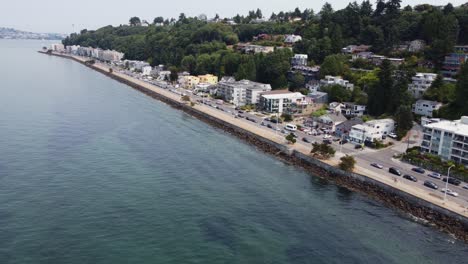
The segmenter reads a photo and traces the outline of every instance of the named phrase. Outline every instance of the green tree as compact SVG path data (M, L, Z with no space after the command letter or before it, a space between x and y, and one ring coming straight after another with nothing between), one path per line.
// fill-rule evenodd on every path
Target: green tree
M129 21L129 24L132 26L139 26L141 25L141 21L140 18L136 17L131 17Z
M381 65L381 69L378 74L379 82L374 86L370 88L369 95L368 106L368 110L371 115L379 116L383 114L388 108L388 99L390 98L394 83L394 80L392 75L393 71L391 63L387 60L384 60Z
M466 61L462 66L459 73L458 74L459 78L456 85L455 94L455 98L454 105L458 111L459 115L460 116L464 115L468 115L468 64Z
M334 156L335 155L335 151L330 145L323 143L319 143L315 142L313 143L312 144L312 148L311 153L312 155L321 159L328 159Z
M292 133L288 134L285 138L288 142L292 144L296 143L296 139Z
M201 55L197 57L197 62L195 70L196 74L199 75L207 74L211 72L212 72L212 65L211 56L207 54L201 54Z
M345 63L346 61L346 57L342 55L330 55L326 57L325 57L324 61L321 66L320 70L320 74L322 78L326 76L327 75L342 75L347 71L347 67Z
M355 166L356 162L356 161L353 156L349 156L348 155L341 157L340 160L339 168L343 170L348 172L352 172Z
M328 100L331 102L348 102L350 101L352 96L351 91L340 85L337 84L333 85L328 85L321 88L322 91L328 93Z
M236 79L239 80L245 79L253 81L257 80L256 79L256 65L254 59L250 56L248 56L246 61L243 63L241 63L236 74Z
M174 82L178 80L178 72L176 67L171 67L169 68L170 72L170 81L173 82Z
M297 72L292 76L289 87L294 91L298 89L303 88L305 84L305 79L303 75L301 73Z
M159 24L164 22L164 18L160 16L155 18L154 17L153 23L155 24Z
M191 73L195 72L196 66L197 66L197 62L196 58L192 55L188 55L183 58L181 62L181 65L183 69L188 71Z
M408 131L412 128L413 122L413 114L411 110L411 107L406 105L402 105L398 107L398 108L395 115L396 122L398 126L397 127L397 134L399 138L401 138L405 136Z

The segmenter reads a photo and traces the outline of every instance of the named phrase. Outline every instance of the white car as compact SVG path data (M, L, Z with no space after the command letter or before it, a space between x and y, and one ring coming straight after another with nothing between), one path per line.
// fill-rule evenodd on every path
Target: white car
M395 133L391 133L387 135L390 136L388 137L395 139L397 138L397 135Z
M333 137L330 135L326 135L322 138L325 139L330 139Z
M431 172L433 173L428 174L428 176L436 179L441 179L441 174L435 172Z
M449 189L445 189L445 188L441 190L443 193L447 193L449 195L456 197L458 196L458 193L453 191Z

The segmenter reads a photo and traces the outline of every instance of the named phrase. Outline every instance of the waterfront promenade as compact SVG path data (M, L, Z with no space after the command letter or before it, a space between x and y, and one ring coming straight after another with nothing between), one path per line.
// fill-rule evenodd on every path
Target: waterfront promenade
M416 187L410 182L405 182L400 178L390 177L382 173L377 173L357 163L353 172L380 182L386 185L451 211L464 217L468 217L467 204L458 203L452 199L443 201L443 194L436 195L432 192ZM261 137L287 147L292 151L296 151L306 155L310 154L311 148L301 144L288 145L283 135L275 133L271 130L262 129L250 122L240 119L235 118L230 114L216 110L203 104L195 104L192 108L207 115L218 119ZM109 66L100 63L96 63L90 66L96 69L113 75L130 83L137 85L175 102L184 103L179 95L162 88L132 77L120 72L116 71L109 73ZM321 160L327 165L337 166L340 158L343 154L337 152L336 156L329 160ZM60 54L60 56L70 57L80 62L85 63L88 59L83 57L66 55Z

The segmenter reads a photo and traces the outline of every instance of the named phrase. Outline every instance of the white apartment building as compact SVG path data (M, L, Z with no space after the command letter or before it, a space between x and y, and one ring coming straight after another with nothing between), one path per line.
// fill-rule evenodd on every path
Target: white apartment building
M412 94L414 98L418 99L421 98L426 91L431 85L434 80L436 79L437 75L438 74L430 73L416 73L416 75L412 77L412 83L408 85L408 89L411 94Z
M146 75L147 76L151 75L152 69L152 67L150 66L144 66L142 69L142 75Z
M417 115L419 115L427 117L432 117L433 115L433 111L440 109L442 105L442 103L434 101L424 100L420 99L415 102L412 107L412 112L416 114Z
M354 86L354 85L347 80L342 79L340 76L332 76L328 75L324 77L326 78L320 80L320 86L337 85L343 86L345 88L349 90L353 90Z
M308 55L306 54L295 54L293 58L291 58L291 62L292 66L307 66L308 60Z
M251 104L256 105L259 101L259 97L260 93L264 92L271 91L271 86L268 84L259 83L247 80L236 81L232 78L223 78L217 85L217 94L221 95L224 99L224 100L233 104L236 106L242 106L247 104Z
M65 51L65 49L64 45L60 43L55 43L57 44L51 44L50 46L50 50L58 52Z
M445 160L452 160L463 165L468 166L468 116L462 116L460 120L449 121L445 120L428 124L424 126L423 133L424 133L423 140L421 144L421 151L424 152L434 154L439 156Z
M293 35L293 34L291 35L285 35L285 39L284 42L287 43L292 44L297 42L302 41L302 37L298 35Z
M345 107L341 108L341 113L346 116L349 117L358 117L363 116L366 110L366 105L361 105L353 103L347 102L344 103Z
M367 141L381 140L383 135L387 135L393 132L395 128L395 121L391 119L380 119L376 120L372 120L367 122L363 124L359 124L352 127L349 134L349 138L351 142L360 143Z
M298 92L291 92L287 90L277 90L275 91L265 92L260 95L260 99L259 106L265 111L271 113L282 113L288 109L293 104L302 104L305 100L305 96Z

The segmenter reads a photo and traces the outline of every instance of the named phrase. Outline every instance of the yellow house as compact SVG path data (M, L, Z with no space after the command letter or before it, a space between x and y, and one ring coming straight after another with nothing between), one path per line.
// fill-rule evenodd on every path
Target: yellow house
M200 84L201 83L206 83L213 84L213 85L218 83L218 77L211 74L207 74L205 75L200 75L198 76Z
M182 85L186 88L193 89L196 85L200 83L200 78L196 76L192 76L191 75L187 76L184 76Z

